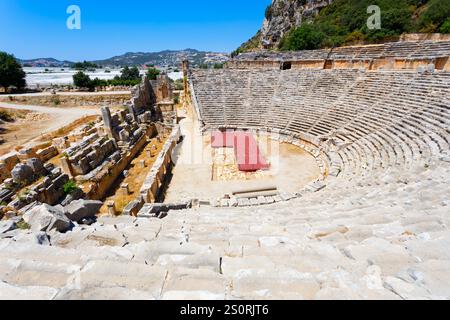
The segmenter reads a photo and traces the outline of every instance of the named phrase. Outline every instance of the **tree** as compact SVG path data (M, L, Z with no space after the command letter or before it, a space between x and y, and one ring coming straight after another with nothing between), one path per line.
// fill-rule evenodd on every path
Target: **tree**
M306 23L299 27L292 30L282 42L280 46L282 50L310 50L320 48L325 36L321 31L316 29L313 25Z
M160 71L158 69L154 68L148 68L147 73L147 77L148 75L149 80L156 80L158 75L160 74Z
M92 89L94 84L88 75L81 71L80 71L74 75L73 76L73 81L75 86L81 88L87 88Z
M121 73L121 77L119 77L123 80L136 80L141 78L140 75L139 69L135 66L131 68L130 69L127 65L122 71Z
M94 69L98 68L98 65L95 64L91 62L84 61L82 62L78 62L73 65L73 68L77 70L81 70Z
M0 86L6 89L11 86L17 87L19 89L23 89L26 85L25 77L25 73L20 65L13 55L8 54L5 52L0 52Z

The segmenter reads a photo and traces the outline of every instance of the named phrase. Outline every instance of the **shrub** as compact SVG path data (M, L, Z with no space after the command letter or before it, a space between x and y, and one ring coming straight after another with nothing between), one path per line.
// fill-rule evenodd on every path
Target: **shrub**
M280 45L282 50L310 50L320 48L325 37L325 35L313 25L306 23L288 33L287 37L284 39Z
M78 187L75 181L71 180L69 180L69 181L65 183L63 187L63 191L65 195L71 194L77 190L78 188Z
M61 104L61 102L59 96L52 96L51 101L53 104L54 105L56 106Z
M31 226L22 219L20 221L16 223L17 228L21 230L27 230L31 228Z
M14 120L12 116L9 112L2 110L0 110L0 119L7 122L12 122Z
M441 33L450 33L450 18L446 20L441 27L440 30Z
M177 79L175 82L175 90L183 90L184 88L184 84L183 79Z
M357 30L358 31L354 31L346 36L345 41L347 43L358 43L364 40L365 38L364 34L361 31Z

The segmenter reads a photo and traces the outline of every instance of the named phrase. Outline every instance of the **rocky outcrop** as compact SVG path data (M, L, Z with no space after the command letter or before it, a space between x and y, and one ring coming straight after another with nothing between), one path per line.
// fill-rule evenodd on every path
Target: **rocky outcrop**
M53 207L47 204L43 204L38 206L37 206L26 212L23 216L24 221L31 226L31 231L36 232L43 231L47 231L55 230L61 232L65 232L71 228L72 224L70 220L66 216L61 208L57 207Z
M263 48L270 49L276 48L285 34L291 30L291 29L300 25L306 20L313 18L318 13L320 9L329 5L334 1L332 0L273 0L272 4L266 11L266 16L261 29L256 36L257 39L252 39L241 47L245 50L255 46L259 49Z

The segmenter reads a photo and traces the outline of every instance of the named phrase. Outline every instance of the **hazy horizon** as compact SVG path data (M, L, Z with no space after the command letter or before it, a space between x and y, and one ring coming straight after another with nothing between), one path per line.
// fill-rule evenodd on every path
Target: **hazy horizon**
M64 59L60 59L57 57L53 56L43 57L43 56L28 58L23 58L14 54L15 53L9 52L9 53L14 55L16 59L17 58L21 60L29 60L48 59L55 59L59 61L80 62L85 60L88 61L96 61L109 59L117 56L121 56L126 54L129 53L157 53L165 51L179 51L192 50L196 50L206 52L210 52L228 54L231 52L209 51L211 50L201 50L194 48L185 48L183 49L167 49L155 51L140 51L128 52L124 52L121 54L105 57L98 59L83 59L76 60ZM1 48L0 51L2 51Z

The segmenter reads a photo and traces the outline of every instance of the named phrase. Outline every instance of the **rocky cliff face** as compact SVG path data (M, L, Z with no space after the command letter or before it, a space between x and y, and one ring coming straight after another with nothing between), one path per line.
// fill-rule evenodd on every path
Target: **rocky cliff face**
M262 28L255 38L242 46L244 50L254 47L257 42L257 48L264 48L271 49L277 47L277 46L284 35L293 28L298 26L304 21L314 17L320 9L331 4L334 0L273 0L272 4L266 12L266 16Z

